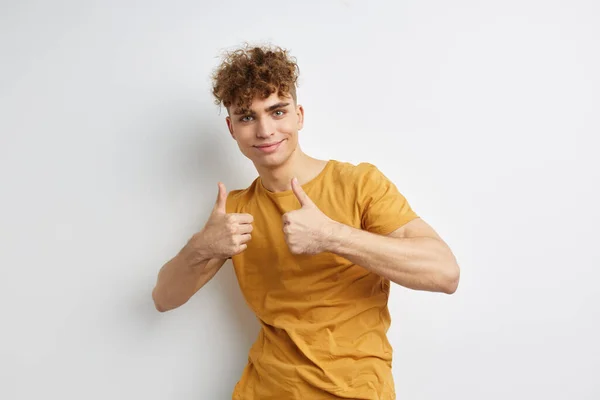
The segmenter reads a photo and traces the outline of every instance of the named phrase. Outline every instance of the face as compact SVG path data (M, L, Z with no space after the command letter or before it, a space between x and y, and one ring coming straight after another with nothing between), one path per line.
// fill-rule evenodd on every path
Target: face
M237 143L242 153L254 163L256 167L274 168L286 162L296 149L298 145L298 131L302 129L304 116L304 112L302 106L296 104L291 96L280 97L276 92L266 99L255 98L249 109L236 109L234 105L229 111L229 115L226 120L230 133Z

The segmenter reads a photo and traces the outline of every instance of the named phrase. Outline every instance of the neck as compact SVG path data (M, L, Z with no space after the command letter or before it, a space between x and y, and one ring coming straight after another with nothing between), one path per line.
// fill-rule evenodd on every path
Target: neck
M297 148L288 159L282 164L276 167L267 167L257 166L257 170L261 178L262 183L265 188L272 192L281 192L291 190L291 179L296 177L301 185L311 180L319 174L328 161L316 159L307 155L298 148Z

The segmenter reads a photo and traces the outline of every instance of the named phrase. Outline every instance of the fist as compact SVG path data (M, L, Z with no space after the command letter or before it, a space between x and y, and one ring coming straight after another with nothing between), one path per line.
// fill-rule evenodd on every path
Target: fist
M251 237L253 217L249 214L226 213L226 205L227 193L224 184L218 183L218 196L214 207L205 226L199 235L205 249L209 257L214 258L226 259L242 252L247 248L247 244Z
M303 190L295 178L292 181L292 190L300 202L301 208L284 214L282 218L283 222L283 229L285 240L291 253L312 255L317 254L326 250L327 244L326 240L331 234L334 222L321 211Z

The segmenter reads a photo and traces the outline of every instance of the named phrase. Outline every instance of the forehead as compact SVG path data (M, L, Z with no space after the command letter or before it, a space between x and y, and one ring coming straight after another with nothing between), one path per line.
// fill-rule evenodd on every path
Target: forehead
M281 96L276 92L267 97L268 98L263 98L257 95L252 101L249 108L232 107L233 114L257 113L264 112L268 110L268 108L281 103L288 103L292 104L293 100L292 96L288 94Z

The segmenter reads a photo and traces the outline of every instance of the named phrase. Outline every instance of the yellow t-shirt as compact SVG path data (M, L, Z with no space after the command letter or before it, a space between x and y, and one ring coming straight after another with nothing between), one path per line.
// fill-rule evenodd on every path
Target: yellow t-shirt
M227 201L227 213L250 213L254 218L252 237L246 251L231 258L241 290L249 306L259 319L261 329L258 338L249 351L248 362L233 392L233 400L344 399L395 400L394 383L392 373L392 350L386 335L391 321L387 305L390 288L390 281L335 254L327 252L312 256L291 254L284 239L282 217L284 213L300 208L299 202L292 191L274 193L264 189L259 176L247 189L231 191ZM387 234L417 217L402 194L374 165L365 162L356 165L331 159L319 175L301 187L326 216L339 222L378 234Z

